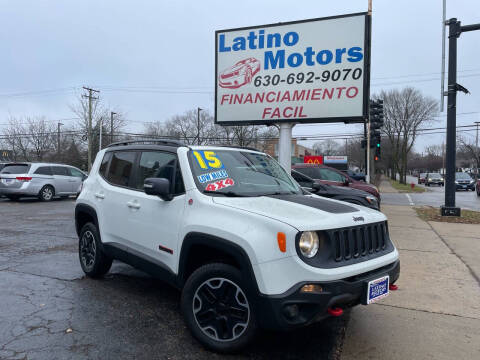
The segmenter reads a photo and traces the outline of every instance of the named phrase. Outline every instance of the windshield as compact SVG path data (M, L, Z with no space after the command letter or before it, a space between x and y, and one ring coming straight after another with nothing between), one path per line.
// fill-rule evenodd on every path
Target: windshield
M430 178L437 179L441 178L441 175L438 173L429 173L428 176Z
M467 173L461 172L457 172L459 173L456 173L455 177L456 179L467 180L471 180L471 178Z
M6 164L4 168L0 171L0 173L5 174L27 174L30 167L30 165L26 164Z
M254 196L284 194L302 194L301 188L298 185L273 158L264 154L235 150L194 150L189 153L190 166L198 189L205 193L218 193L219 195L234 196Z

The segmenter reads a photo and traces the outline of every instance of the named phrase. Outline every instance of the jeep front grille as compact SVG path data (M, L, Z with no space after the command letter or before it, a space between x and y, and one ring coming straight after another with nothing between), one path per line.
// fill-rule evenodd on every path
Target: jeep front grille
M380 255L379 253L383 252L389 247L390 241L388 231L388 226L386 222L385 222L332 230L328 231L332 245L333 258L336 262L347 261L364 257L375 257Z

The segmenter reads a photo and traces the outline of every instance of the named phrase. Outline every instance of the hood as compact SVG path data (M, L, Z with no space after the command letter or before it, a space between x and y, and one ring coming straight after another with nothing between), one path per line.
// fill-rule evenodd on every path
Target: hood
M361 197L371 196L371 194L362 190L354 188L349 187L345 187L330 185L324 185L326 188L328 193L333 195L337 195L358 196L363 196Z
M213 197L213 202L217 204L234 208L274 219L290 225L300 231L329 229L360 225L373 222L383 221L387 218L378 211L359 206L314 195L281 195L279 196L241 197Z

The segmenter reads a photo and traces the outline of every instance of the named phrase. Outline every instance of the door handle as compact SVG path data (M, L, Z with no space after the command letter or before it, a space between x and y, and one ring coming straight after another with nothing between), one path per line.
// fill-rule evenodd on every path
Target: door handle
M136 209L140 209L141 205L138 202L132 201L128 202L127 201L127 206L130 208Z
M103 199L105 198L105 195L101 193L95 193L94 195L96 198Z

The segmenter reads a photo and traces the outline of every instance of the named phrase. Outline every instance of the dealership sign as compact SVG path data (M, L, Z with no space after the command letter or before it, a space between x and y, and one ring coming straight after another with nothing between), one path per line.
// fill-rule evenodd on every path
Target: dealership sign
M368 105L370 28L368 15L364 13L245 28L217 31L216 38L215 121L222 124L262 124L285 121L292 122L349 122L362 121L366 118Z

